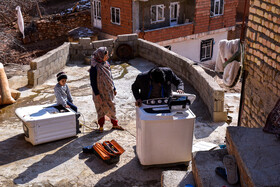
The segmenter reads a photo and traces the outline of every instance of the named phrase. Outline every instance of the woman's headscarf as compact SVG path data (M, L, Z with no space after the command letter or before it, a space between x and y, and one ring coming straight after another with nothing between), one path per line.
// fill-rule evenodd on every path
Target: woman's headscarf
M105 52L108 52L107 47L99 47L98 49L93 52L93 56L94 60L96 60L98 62L103 62L104 56L105 58Z

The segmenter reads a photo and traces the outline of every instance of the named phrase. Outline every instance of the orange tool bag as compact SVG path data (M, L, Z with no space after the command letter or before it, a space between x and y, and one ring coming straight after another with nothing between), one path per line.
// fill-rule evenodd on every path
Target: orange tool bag
M86 153L93 153L102 159L105 163L110 164L118 162L119 160L120 155L125 151L115 140L110 140L112 141L105 141L101 144L102 143L96 143L92 146L88 146L83 148L83 152Z

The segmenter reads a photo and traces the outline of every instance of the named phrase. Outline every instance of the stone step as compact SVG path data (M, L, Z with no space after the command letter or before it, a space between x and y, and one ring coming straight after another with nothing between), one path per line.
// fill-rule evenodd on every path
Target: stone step
M226 137L227 147L229 154L234 155L239 169L241 185L244 186L280 186L280 139L275 136L276 135L266 133L262 131L262 128L231 127L227 127Z
M231 187L236 187L240 186L239 184L235 185L231 185L227 183L228 182L215 173L215 168L218 167L224 167L223 162L223 157L228 154L226 149L218 149L220 150L204 151L200 151L193 153L192 160L192 170L195 181L196 187L224 187L222 186Z
M195 186L195 184L193 176L192 171L183 171L171 170L167 170L169 171L164 171L162 172L161 181L161 186L164 187L184 187L188 184L194 186Z

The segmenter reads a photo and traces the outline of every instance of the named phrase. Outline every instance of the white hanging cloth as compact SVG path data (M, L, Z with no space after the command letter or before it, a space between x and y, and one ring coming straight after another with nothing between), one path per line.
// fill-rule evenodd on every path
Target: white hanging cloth
M23 38L25 38L24 31L24 23L23 16L22 15L20 6L17 6L16 9L17 11L18 25L20 31L23 35Z
M224 69L223 78L223 82L226 86L230 87L234 86L236 82L239 77L240 62L239 62L235 60L233 61L227 65Z
M215 67L215 71L218 72L223 72L224 70L223 64L228 60L237 52L239 48L240 40L238 39L232 40L228 40L224 39L226 40L220 40L219 44L218 45L218 50Z

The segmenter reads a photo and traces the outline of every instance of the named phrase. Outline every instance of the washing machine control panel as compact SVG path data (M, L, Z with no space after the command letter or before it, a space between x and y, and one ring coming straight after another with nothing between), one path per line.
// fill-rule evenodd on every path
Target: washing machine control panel
M155 99L151 99L145 100L144 99L143 104L148 105L167 105L169 100L168 98L153 98Z

